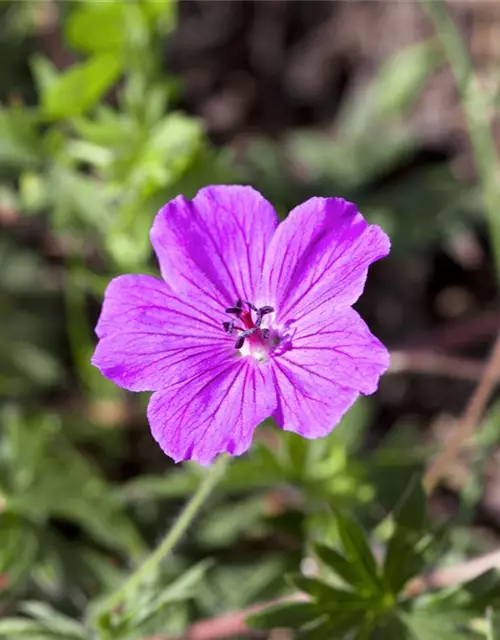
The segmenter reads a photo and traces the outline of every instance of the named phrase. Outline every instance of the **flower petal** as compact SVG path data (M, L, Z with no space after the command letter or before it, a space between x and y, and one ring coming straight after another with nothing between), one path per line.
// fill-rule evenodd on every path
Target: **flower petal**
M204 465L209 464L216 455L226 452L232 455L240 455L248 449L251 443L254 429L276 409L275 391L270 378L270 366L257 364L252 358L238 358L230 361L213 363L207 362L205 371L189 376L166 390L157 392L152 396L148 409L148 417L153 435L165 453L176 462L191 459Z
M364 287L368 266L373 262L388 254L390 247L388 236L376 225L368 225L354 204L339 198L312 198L294 209L279 227L267 252L263 278L263 289L258 301L275 306L277 313L277 320L298 319L327 303L330 308L340 308L352 305L359 297Z
M343 416L354 403L359 396L359 392L353 389L340 386L332 382L320 382L309 380L300 372L292 369L280 361L274 361L273 369L278 398L278 407L273 416L279 426L288 431L292 431L306 438L325 437L338 424Z
M278 391L278 407L273 416L279 426L288 431L292 431L306 438L321 438L329 434L340 421L345 413L350 409L359 396L359 391L338 386L334 382L312 385L295 372L277 362L274 368L275 382Z
M160 390L185 373L204 365L207 359L224 359L229 356L234 356L233 340L225 335L219 323L200 301L193 302L179 299L163 281L144 275L124 275L112 280L107 288L96 332L100 339L91 362L108 378L123 388L134 391Z
M341 386L354 389L364 394L372 394L377 390L379 378L389 367L389 353L385 346L372 334L366 324L355 310L349 307L338 311L317 316L309 315L292 326L292 348L281 355L279 359L298 372L302 370L304 375L311 379L318 378L333 382Z
M151 232L151 240L160 264L162 275L175 291L190 295L195 291L208 297L213 308L220 309L234 304L239 297L253 302L260 281L267 247L279 222L273 207L258 192L247 186L215 186L201 189L191 202L180 196L164 206L156 216Z
M281 403L275 417L279 424L287 430L294 431L306 437L323 436L330 432L361 393L370 395L377 389L379 378L389 367L389 355L387 350L371 333L356 311L349 308L332 315L328 314L314 319L310 316L292 329L291 348L273 358L275 378Z

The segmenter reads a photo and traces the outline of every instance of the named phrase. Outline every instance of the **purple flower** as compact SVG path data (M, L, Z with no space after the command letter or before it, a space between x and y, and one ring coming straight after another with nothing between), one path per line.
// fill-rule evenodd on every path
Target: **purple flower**
M96 330L99 340L92 361L103 375L130 391L154 391L147 410L152 432L164 452L177 462L192 459L206 465L222 451L238 456L249 448L255 427L271 415L279 426L310 439L327 435L360 395L373 393L390 362L386 348L374 337L352 306L363 291L369 264L389 254L390 240L378 226L368 225L353 203L337 198L313 198L295 208L280 225L273 207L257 191L245 186L217 186L201 189L191 202L180 195L160 210L151 229L151 241L160 265L162 280L144 275L124 275L110 281Z

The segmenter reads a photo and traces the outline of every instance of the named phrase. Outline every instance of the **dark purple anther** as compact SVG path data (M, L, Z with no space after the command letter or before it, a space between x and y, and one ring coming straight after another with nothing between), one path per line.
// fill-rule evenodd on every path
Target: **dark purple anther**
M233 333L234 329L234 322L230 321L232 322L223 322L222 325L225 331L230 335Z
M274 308L270 306L265 306L255 310L257 311L257 315L256 326L259 327L261 326L263 316L270 313L274 312Z
M253 328L242 331L242 332L238 337L235 344L235 349L239 349L243 346L245 338L255 333L258 329L257 327L253 327Z
M245 336L240 335L237 339L235 343L235 349L241 349L242 345L243 346L245 338L243 337Z
M265 306L258 309L258 313L262 316L274 312L275 310L273 307L269 306Z
M241 314L242 310L242 300L238 299L236 302L234 307L230 307L225 309L225 312L239 316Z

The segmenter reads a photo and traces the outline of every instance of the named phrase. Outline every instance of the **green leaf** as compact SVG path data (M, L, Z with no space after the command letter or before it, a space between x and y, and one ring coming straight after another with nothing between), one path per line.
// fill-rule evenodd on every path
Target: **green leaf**
M365 534L363 530L353 519L345 517L341 512L335 510L335 516L339 535L347 558L352 564L359 574L365 585L369 590L375 593L379 593L382 591L381 582L379 577L377 563L368 543Z
M498 611L493 609L489 608L487 612L486 620L487 632L487 640L500 640L500 615Z
M23 640L73 640L69 638L62 637L44 629L39 627L37 632L33 631L26 635L22 634L17 636L19 638ZM8 640L14 637L15 639L16 636L10 636Z
M392 612L388 614L380 616L366 625L367 630L371 631L369 636L361 636L355 640L384 640L411 640L409 630L402 619ZM436 639L442 640L440 636L436 636Z
M47 176L48 192L53 194L52 207L52 219L54 227L73 229L79 223L89 226L104 233L109 229L111 222L111 215L112 211L107 198L104 185L100 182L82 173L68 168L61 164L54 164L50 169Z
M231 493L236 493L249 491L272 486L285 480L285 472L280 463L275 452L262 443L257 443L253 446L252 455L247 458L238 458L230 468L227 475L222 484L222 488Z
M332 640L332 623L330 619L326 618L305 626L305 628L299 630L295 636L294 635L295 640Z
M500 571L497 569L491 569L461 586L460 592L467 596L462 604L463 608L471 609L482 614L487 607L500 605Z
M257 613L251 615L246 618L246 622L250 627L266 629L271 629L280 627L297 629L308 623L318 619L321 615L317 608L314 604L307 602L285 602L273 605Z
M308 625L299 631L297 635L297 640L301 639L306 640L328 640L345 638L345 634L358 628L363 619L359 611L336 611L325 619L319 619L318 623ZM351 634L349 634L348 638L352 638Z
M35 54L30 60L30 64L38 91L41 94L48 92L53 84L58 80L58 73L57 69L47 57Z
M121 52L125 44L127 35L125 27L125 7L123 2L109 0L105 2L81 2L77 9L70 15L65 25L65 35L70 45L84 53L93 54L107 52Z
M389 586L394 594L398 594L403 588L410 578L417 574L424 565L425 561L422 555L415 551L414 546L407 540L397 536L393 536L389 543L384 564L384 576Z
M131 157L133 164L129 179L136 185L143 197L150 197L156 189L168 187L186 171L195 157L204 139L204 133L200 122L181 113L174 112L163 118L149 133L147 141L136 156Z
M213 561L209 559L205 559L185 571L174 581L165 588L159 595L157 600L164 604L170 602L180 601L192 597L209 568L213 565Z
M46 604L40 603L25 603L20 608L26 610L36 616L37 620L19 617L5 618L0 621L0 636L10 638L19 638L23 640L89 640L89 636L84 627L77 622L59 613Z
M103 147L119 147L127 138L127 143L138 138L137 125L131 119L119 112L114 110L105 104L98 104L92 117L87 116L76 118L72 123L79 136L87 143L91 143Z
M9 495L9 507L32 521L39 522L55 517L77 524L90 536L109 548L119 550L134 558L138 558L144 551L142 542L134 526L115 499L109 486L96 468L60 434L61 425L57 417L50 414L29 423L13 416L7 424L10 428L4 431L4 440L9 436L8 462L10 475L17 480Z
M435 39L415 44L400 51L390 58L381 69L375 82L375 98L372 108L382 116L399 115L411 106L420 93L431 73L439 66L443 64L443 57L441 49Z
M151 20L158 23L161 28L161 32L164 33L174 28L176 23L178 4L175 0L142 0L141 4L141 8L145 15Z
M335 442L343 445L349 453L356 454L360 450L364 437L369 426L372 416L372 406L369 398L364 397L360 397L353 406L342 419L339 425L330 433L334 443ZM322 438L312 442L319 442L327 440L328 438Z
M43 156L41 139L37 128L38 120L37 116L32 110L16 108L9 109L0 107L0 165L17 168L29 168L38 166Z
M348 585L357 587L361 587L365 585L365 583L356 569L347 559L334 549L318 543L313 546L314 547L315 552L322 561L332 569L334 573L344 581Z
M286 432L282 434L282 441L284 445L288 460L290 478L300 479L304 474L307 468L307 462L309 450L309 441L294 433L290 432Z
M85 628L79 623L55 610L47 604L42 602L24 602L20 609L38 620L42 626L53 633L69 640L75 639L78 640L84 640L88 637Z
M120 486L117 491L117 497L125 503L132 502L139 502L155 500L167 498L181 498L189 495L193 493L199 485L201 478L196 473L192 473L187 465L183 468L164 475L152 476L154 475L144 475L129 481Z
M48 199L47 187L42 178L38 173L30 171L26 171L21 174L19 181L19 195L23 210L28 214L35 213L39 213L47 207Z
M323 606L327 605L327 610L331 611L344 610L365 610L370 604L378 600L366 598L356 592L342 590L332 586L320 580L300 575L291 575L289 578L297 588L311 596L316 601Z
M373 640L376 629L376 621L371 615L367 616L360 620L358 618L358 627L357 631L353 637L353 640Z
M465 583L452 589L435 594L434 598L426 605L426 612L436 613L437 616L451 610L466 612L468 616L475 614L479 616L483 616L487 608L500 604L500 572L496 569L492 569Z
M258 522L262 521L264 513L262 496L249 495L235 503L230 502L219 506L204 517L198 528L196 539L204 546L220 548L230 546L246 535L248 531L253 529Z
M132 629L136 629L157 614L164 608L170 605L182 602L194 596L199 588L208 568L213 564L211 560L204 560L190 568L165 588L158 593L157 588L151 591L151 595L143 601L137 602L137 608L130 608L135 603L127 603L129 621L128 626Z
M421 483L419 477L414 477L403 497L400 503L396 508L394 514L394 519L398 527L409 532L415 532L419 534L425 529L427 514L427 499Z
M427 501L419 479L415 478L410 484L394 514L395 528L387 547L383 570L385 579L394 593L399 593L409 579L418 573L425 564L425 558L419 550L417 545L425 530L426 522L426 513Z
M285 480L285 473L275 455L269 448L261 443L256 443L252 450L252 457L236 459L227 472L219 487L219 491L230 495L244 493L268 487ZM175 498L188 496L196 490L201 478L196 468L185 465L182 470L176 470L163 476L154 476L144 475L130 481L121 486L118 492L119 499L124 502L142 502L166 498Z
M50 120L56 120L70 118L81 115L90 109L109 91L119 78L121 67L119 60L111 54L101 54L81 64L76 64L59 76L41 96L42 105L45 116Z
M25 636L41 632L40 631L40 625L31 619L18 617L13 617L11 618L4 618L0 620L0 636Z
M0 573L8 576L8 589L14 590L27 579L28 579L37 560L39 553L41 541L33 527L22 518L7 509L0 514Z
M429 610L424 608L413 612L409 614L401 614L402 619L410 631L412 640L464 640L472 638L469 633L460 631L460 626L465 625L469 622L469 616L462 611L450 609L440 612Z

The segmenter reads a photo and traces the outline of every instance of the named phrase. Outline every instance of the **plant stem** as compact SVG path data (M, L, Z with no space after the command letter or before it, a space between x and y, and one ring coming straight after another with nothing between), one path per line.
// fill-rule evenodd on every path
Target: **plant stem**
M194 494L186 505L171 529L167 533L159 545L135 572L125 582L122 586L108 597L98 608L97 616L112 611L123 599L127 593L137 589L148 574L155 572L159 564L164 558L176 545L192 523L210 494L222 478L229 463L229 456L224 455L219 457L210 469L205 479L202 479Z
M450 441L446 444L442 453L432 462L423 478L423 485L428 494L432 493L441 479L456 459L462 445L474 432L481 419L490 398L494 390L500 371L500 332L499 332L488 362L485 367L481 378Z
M67 327L68 339L74 366L80 379L82 389L87 393L90 391L93 372L90 362L90 355L92 351L92 343L85 303L85 295L77 281L78 272L82 265L80 259L76 256L70 256L66 266L64 289L64 293L67 321Z
M490 110L486 96L479 85L469 53L456 25L450 16L443 0L422 1L422 6L433 23L442 43L458 87L466 117L475 158L479 180L482 187L484 204L496 269L497 277L500 281L500 173L497 154L488 115Z

